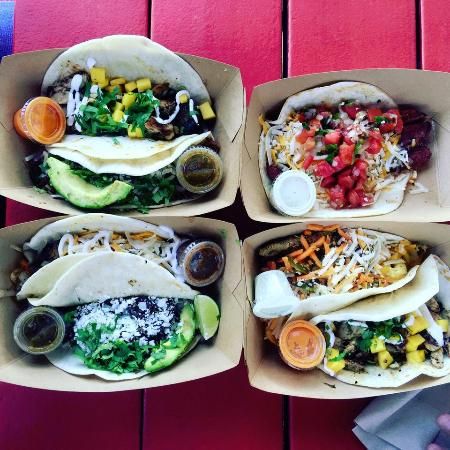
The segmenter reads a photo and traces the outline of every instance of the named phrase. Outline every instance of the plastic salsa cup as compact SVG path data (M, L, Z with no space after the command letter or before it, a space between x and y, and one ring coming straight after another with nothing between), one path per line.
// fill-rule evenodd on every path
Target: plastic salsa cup
M18 134L27 139L45 145L52 144L58 142L63 138L66 128L66 120L64 112L60 105L53 100L47 97L35 97L28 100L20 110L16 111L13 118L14 126Z
M303 320L293 320L285 325L280 333L279 342L280 353L283 360L291 367L300 370L306 370L315 368L321 363L325 355L326 347L325 339L319 328L307 321Z

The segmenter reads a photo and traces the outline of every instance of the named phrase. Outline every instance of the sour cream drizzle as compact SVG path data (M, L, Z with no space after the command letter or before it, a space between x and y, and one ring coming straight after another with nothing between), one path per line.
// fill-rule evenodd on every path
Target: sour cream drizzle
M172 122L180 111L180 97L183 95L187 95L189 98L189 92L186 90L182 90L178 92L177 93L175 97L176 103L175 111L166 119L162 119L160 116L160 111L159 106L155 106L155 114L156 112L155 119L156 121L161 124L168 124Z

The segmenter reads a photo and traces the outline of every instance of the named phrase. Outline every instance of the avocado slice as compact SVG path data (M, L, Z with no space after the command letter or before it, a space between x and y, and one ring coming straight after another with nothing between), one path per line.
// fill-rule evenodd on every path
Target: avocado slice
M104 188L99 188L87 182L73 172L69 165L53 157L47 158L47 164L49 168L47 172L51 184L59 194L63 196L69 202L81 208L94 209L99 209L125 199L133 188L131 185L117 180Z
M158 347L154 349L151 356L146 361L144 367L147 372L152 373L168 367L183 356L186 352L194 338L196 328L195 324L194 311L191 304L186 304L183 308L180 315L181 330L179 332L175 349L173 346L173 340L169 339L162 341Z

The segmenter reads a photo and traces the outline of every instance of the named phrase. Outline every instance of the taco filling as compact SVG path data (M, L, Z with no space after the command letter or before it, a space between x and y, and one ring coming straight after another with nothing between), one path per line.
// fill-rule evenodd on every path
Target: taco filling
M375 204L383 193L389 192L390 188L396 184L402 193L408 182L413 193L427 192L426 188L416 181L418 172L426 167L431 157L430 143L432 127L431 118L411 106L396 106L394 102L382 93L379 98L373 95L357 100L351 98L351 88L347 93L348 97L341 93L339 86L352 83L337 83L333 93L333 85L325 88L330 92L327 96L324 88L316 88L318 102L313 104L314 95L301 102L302 93L306 97L309 91L298 94L298 108L293 95L291 108L284 107L277 121L269 121L260 116L262 131L260 141L260 165L261 173L267 184L272 185L283 172L290 171L300 171L307 174L314 183L316 190L316 204L310 214L313 218L317 210L329 208L335 210L364 208ZM354 83L354 89L363 93L367 86L362 83ZM276 208L277 200L269 197ZM324 91L323 102L319 93Z
M359 373L366 373L369 366L377 366L382 369L389 369L401 371L402 366L406 364L418 364L427 362L437 369L442 369L444 365L444 358L450 356L450 343L448 331L448 323L450 316L450 310L445 309L437 300L433 298L414 312L387 320L378 322L348 320L340 322L325 321L318 324L326 339L327 345L327 351L324 363L324 370L335 374L343 370Z

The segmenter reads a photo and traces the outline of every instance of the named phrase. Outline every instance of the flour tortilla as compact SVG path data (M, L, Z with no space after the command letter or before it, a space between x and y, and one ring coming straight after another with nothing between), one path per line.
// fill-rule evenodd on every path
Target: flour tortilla
M59 240L65 233L79 233L89 231L98 231L103 230L120 233L138 233L148 231L154 233L164 239L172 239L176 238L174 231L167 227L154 225L147 222L131 218L100 213L89 213L65 218L58 220L47 225L42 228L27 242L23 246L24 252L28 260L32 262L37 254L41 252L48 243Z
M315 295L299 301L298 307L291 315L289 320L298 319L309 319L315 316L332 312L348 306L362 299L376 295L394 292L412 282L414 279L419 269L424 273L428 274L431 286L438 286L438 274L434 258L430 256L423 262L421 266L415 266L409 270L405 277L385 287L378 287L363 289L357 291L337 294ZM395 235L390 235L386 233L377 233L386 236L395 237ZM403 238L397 237L399 241Z
M397 108L396 102L384 92L375 86L366 83L356 82L339 82L334 84L306 90L289 97L284 104L277 119L273 124L280 124L286 121L289 115L295 110L324 103L331 105L337 105L344 100L353 100L365 105L376 103L378 107L391 108ZM383 189L375 204L368 207L336 210L328 206L319 205L317 201L313 209L301 217L308 218L328 218L333 219L372 216L387 214L395 210L401 205L409 178L410 173L402 173L397 177L395 182ZM262 183L269 201L271 201L272 183L267 174L267 163L265 141L261 134L259 145L259 166Z
M49 153L79 164L97 174L118 174L134 176L143 176L156 172L172 163L190 146L200 144L205 138L212 136L210 132L200 134L181 136L172 141L154 141L147 139L131 139L127 137L116 137L118 144L114 144L112 137L97 137L73 135L68 135L59 143L46 146Z
M64 272L60 268L62 264L66 265L65 261L67 257L57 259L49 264L50 268L42 269L35 273L29 283L27 281L17 295L19 299L27 298L33 306L47 306L58 307L75 306L116 297L122 297L144 295L152 295L160 297L175 297L187 299L193 299L198 292L178 280L167 270L157 264L136 255L124 253L95 253L81 259ZM42 286L51 287L44 291Z
M419 268L413 281L407 285L391 293L368 298L355 304L332 313L318 316L311 319L311 323L316 324L327 321L339 322L349 320L379 322L410 313L416 310L437 294L440 289L438 269L434 256L430 256ZM444 367L440 369L433 367L429 361L419 364L413 364L407 363L401 366L401 370L395 369L382 369L377 366L366 366L367 373L358 374L344 369L333 376L346 383L376 388L391 387L398 387L421 375L427 375L433 377L441 377L450 373L450 360L449 356L444 356ZM322 365L321 370L327 372Z
M170 50L143 36L131 35L114 35L84 42L71 47L62 53L52 62L44 76L42 84L42 95L46 95L48 87L56 82L81 70L89 72L87 65L88 58L94 58L96 66L106 68L107 75L111 78L124 77L129 81L149 77L153 85L166 82L173 88L178 89L185 88L189 91L192 98L198 103L211 100L206 87L198 74L191 65Z

